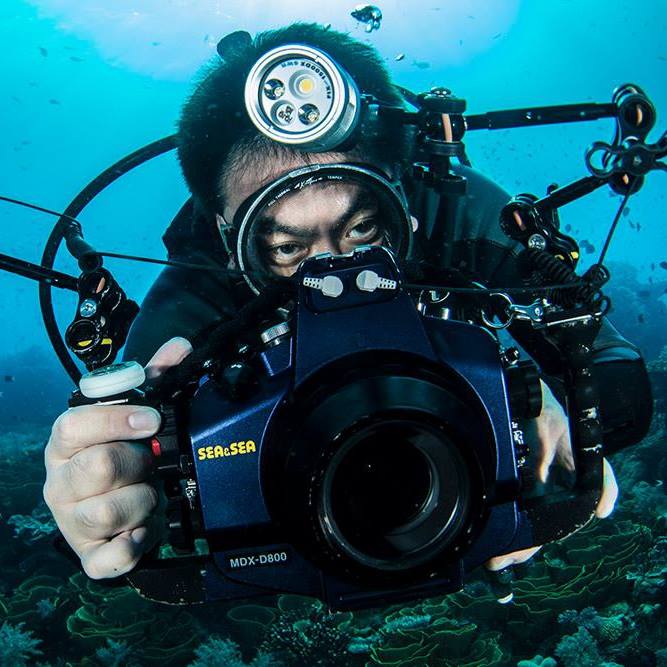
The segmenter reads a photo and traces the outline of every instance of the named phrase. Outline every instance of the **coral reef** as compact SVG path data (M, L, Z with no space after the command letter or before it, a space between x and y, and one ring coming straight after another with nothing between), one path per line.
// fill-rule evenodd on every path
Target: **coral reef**
M41 640L33 637L31 630L24 630L24 623L13 625L5 621L0 628L0 667L22 667L29 664L28 661L43 654L37 647L41 642Z
M13 527L14 532L14 536L20 539L27 544L31 545L44 538L52 535L57 532L57 526L46 504L42 502L38 506L34 508L30 515L26 515L16 514L9 517L7 524Z

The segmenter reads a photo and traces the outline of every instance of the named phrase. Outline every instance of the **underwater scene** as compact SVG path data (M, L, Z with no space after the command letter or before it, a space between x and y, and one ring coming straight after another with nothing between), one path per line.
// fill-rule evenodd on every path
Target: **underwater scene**
M0 109L0 667L42 666L397 667L667 667L667 4L662 0L383 0L377 4L292 0L2 0L0 34L4 47Z

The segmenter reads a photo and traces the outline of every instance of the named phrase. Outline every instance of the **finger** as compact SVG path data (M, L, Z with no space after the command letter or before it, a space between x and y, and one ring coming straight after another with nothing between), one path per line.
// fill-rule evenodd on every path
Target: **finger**
M546 483L549 474L549 470L554 461L557 452L558 444L558 439L553 437L552 430L549 426L549 420L537 418L537 434L540 444L537 460L537 469L538 477L542 483Z
M92 445L124 440L141 439L152 435L159 429L161 417L158 411L147 406L115 405L108 406L96 405L86 405L71 408L59 416L53 425L51 437L45 451L45 459L47 467L64 463L81 450Z
M81 565L88 576L94 579L110 578L120 576L129 572L136 566L141 556L152 548L159 542L162 533L161 518L156 516L150 516L144 524L132 530L125 531L117 535L110 540L88 549L81 557Z
M503 569L509 566L525 562L529 559L543 547L541 545L521 550L519 550L491 558L485 563L485 567L489 570L496 571Z
M153 379L159 376L168 368L180 364L193 350L191 343L187 339L180 337L176 337L171 339L162 345L153 356L146 366L146 375L148 379Z
M65 521L65 532L72 533L82 549L101 540L108 540L122 532L134 529L143 524L159 502L158 492L148 483L139 483L113 490L105 494L85 499L74 504Z
M615 506L618 496L619 491L613 468L606 458L603 458L603 486L602 495L595 511L597 518L606 518L611 514Z
M48 469L44 492L50 506L63 503L70 503L106 493L115 489L144 481L153 468L153 458L147 446L138 443L126 442L117 442L90 446L77 452L66 464Z

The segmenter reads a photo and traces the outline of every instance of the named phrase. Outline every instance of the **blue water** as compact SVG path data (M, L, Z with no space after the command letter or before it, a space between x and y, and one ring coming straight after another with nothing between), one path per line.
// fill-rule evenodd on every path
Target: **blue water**
M642 87L657 108L657 125L649 139L655 141L667 126L667 6L663 0L633 3L616 0L498 0L382 2L383 27L369 34L349 15L354 3L289 1L280 3L200 0L4 0L0 5L0 41L3 50L0 100L0 193L62 211L76 193L103 169L132 150L174 132L180 107L220 37L238 28L254 32L298 20L320 21L377 46L396 82L418 92L442 84L467 101L468 113L506 108L580 102L608 102L616 86L630 81ZM0 466L8 469L24 460L39 461L44 436L55 416L64 409L71 384L55 360L42 325L34 282L0 272L0 438L7 433L6 455L0 450ZM619 265L612 284L620 296L612 319L628 338L642 347L648 361L655 360L665 344L667 270L659 266L667 260L667 175L655 172L647 177L643 190L631 198L608 255L609 266ZM467 134L466 143L472 163L510 192L543 194L550 183L564 184L586 175L583 155L589 143L613 139L612 120ZM163 258L162 232L188 195L173 153L141 167L106 190L80 217L87 237L97 249ZM0 202L0 252L38 263L53 218ZM599 251L620 200L603 189L561 210L561 222ZM139 302L160 269L109 259L106 264L130 296ZM34 474L20 491L13 488L3 506L0 525L12 514L31 512L29 498L40 498ZM59 323L64 330L76 305L72 294L54 294ZM644 471L626 480L656 482L650 466L665 466L664 456L651 459L653 449L640 457ZM97 642L72 635L78 661L104 645L104 630ZM9 619L40 634L42 626L26 611L18 614L15 605ZM666 630L657 623L646 664L667 664L654 653ZM58 665L53 640L43 634L40 659ZM16 580L0 589L0 622L16 589ZM55 268L75 275L75 263L61 252ZM648 504L647 524L658 520L663 497ZM494 663L487 657L459 664L515 664L517 660L505 657ZM10 545L0 556L25 559L26 553ZM577 609L603 604L583 595L577 599ZM92 664L133 664L127 656L114 663L98 656ZM554 643L569 629L554 622ZM22 664L4 656L0 641L0 665ZM514 643L514 654L525 658L530 650ZM458 664L434 657L418 664ZM654 431L652 449L664 443L661 432ZM582 255L582 270L598 255L591 253ZM651 302L642 301L639 291L651 289ZM647 604L667 604L663 598L647 597ZM242 643L246 659L253 640ZM606 606L620 601L611 594ZM12 505L12 492L22 500ZM599 640L603 652L611 645ZM75 613L75 604L62 618ZM32 571L26 564L26 582Z

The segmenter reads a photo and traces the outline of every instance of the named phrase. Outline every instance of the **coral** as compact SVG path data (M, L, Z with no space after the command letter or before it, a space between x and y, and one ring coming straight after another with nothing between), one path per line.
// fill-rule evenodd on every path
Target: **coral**
M39 615L42 619L46 619L53 615L56 609L56 602L48 598L44 598L39 600L36 606L36 609Z
M107 646L96 649L95 656L96 660L104 667L124 667L129 664L129 659L131 648L124 642L118 642L111 639L107 639Z
M633 597L638 601L655 600L661 598L667 588L667 538L663 535L657 539L656 543L650 548L643 558L638 559L634 567L626 574L626 578L633 583Z
M556 660L550 657L543 657L538 654L534 658L527 660L522 660L517 663L517 667L556 667L557 665Z
M567 635L560 640L555 650L556 655L562 660L564 667L599 667L603 661L598 649L597 642L586 628L580 627L578 631L573 635Z
M196 660L190 663L188 667L276 667L282 663L275 661L270 654L259 651L250 663L244 663L238 644L228 639L223 639L217 636L212 636L208 641L200 645L195 651Z
M287 609L269 626L259 651L275 656L288 666L311 665L321 667L334 667L340 664L340 656L345 655L352 638L352 634L349 628L349 616L330 612L320 603L314 602L306 617L297 618Z
M42 651L36 647L42 641L32 637L32 631L23 629L24 623L13 625L5 621L0 629L0 667L22 667L29 664L28 661L35 657L42 655Z
M26 515L16 514L9 517L7 524L13 526L14 534L15 537L22 540L26 545L31 545L40 540L53 534L57 531L57 527L51 513L43 502L34 508L30 515Z

